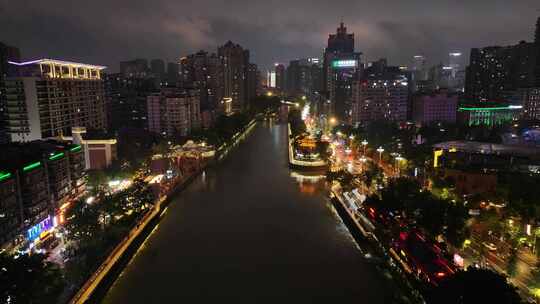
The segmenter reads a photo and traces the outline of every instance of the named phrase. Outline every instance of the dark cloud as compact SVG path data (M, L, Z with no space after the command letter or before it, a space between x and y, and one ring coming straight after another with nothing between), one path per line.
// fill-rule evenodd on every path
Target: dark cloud
M274 62L286 62L291 59L309 56L320 56L329 33L334 32L341 18L356 36L356 47L369 60L385 57L393 64L407 64L413 55L425 54L433 64L444 59L448 51L457 49L467 54L471 47L515 43L521 40L531 40L539 6L536 0L505 1L497 0L384 1L350 0L345 1L299 0L294 1L212 0L187 1L157 0L106 1L56 0L45 1L27 0L0 0L0 41L20 47L24 57L31 58L42 56L84 61L111 66L111 70L117 70L119 61L137 57L162 58L171 61L200 49L214 51L218 45L230 39L250 49L253 61L262 66L269 66Z

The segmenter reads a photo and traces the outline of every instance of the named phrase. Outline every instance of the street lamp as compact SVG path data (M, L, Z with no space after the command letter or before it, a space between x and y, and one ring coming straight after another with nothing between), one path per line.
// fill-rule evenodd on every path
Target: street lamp
M400 171L399 162L405 158L401 157L399 154L395 157L396 163L396 172L399 177Z
M363 153L365 157L366 152L366 148L368 144L367 140L364 139L361 143L363 146Z
M376 151L379 152L379 163L383 162L382 161L382 154L384 151L384 147L383 149L381 145Z

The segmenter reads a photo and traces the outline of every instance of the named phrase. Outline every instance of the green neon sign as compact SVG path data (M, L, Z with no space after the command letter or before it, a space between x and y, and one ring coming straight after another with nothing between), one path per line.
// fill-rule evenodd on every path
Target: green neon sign
M487 111L506 110L513 110L522 109L522 106L505 106L503 107L460 107L459 110L462 111Z
M33 163L28 165L24 167L23 166L23 171L25 172L33 169L40 166L41 164L42 163L38 161L38 162Z
M73 152L77 152L81 150L82 149L80 145L76 145L76 146L71 148L70 151Z
M62 152L60 153L54 154L53 156L49 157L49 160L56 160L61 158L64 157L65 154Z
M10 178L11 177L11 173L7 172L0 172L0 182Z

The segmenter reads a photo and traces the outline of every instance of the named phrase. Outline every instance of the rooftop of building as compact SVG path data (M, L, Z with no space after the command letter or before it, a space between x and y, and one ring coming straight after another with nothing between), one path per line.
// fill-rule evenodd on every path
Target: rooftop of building
M7 172L12 172L18 169L26 167L41 161L47 157L51 160L54 160L62 156L61 152L68 150L77 151L81 147L70 142L53 140L40 140L26 143L12 143L0 145L0 149L3 153L0 153L0 171Z
M449 142L444 142L433 145L434 149L441 149L447 151L461 152L479 154L484 154L507 155L526 157L533 157L537 158L540 157L540 148L522 145L509 145L489 143L485 142L467 141L447 141Z
M50 64L63 66L67 66L77 68L85 68L103 70L101 69L106 69L106 66L94 65L82 63L68 61L43 58L45 59L40 59L22 62L7 61L9 62L7 63L18 66L25 66L39 64Z
M460 105L458 110L463 111L469 111L490 110L494 111L499 110L519 110L524 107L521 105L513 105L508 102L504 101L496 101L487 101L469 102L465 102Z
M82 133L82 138L85 140L104 140L115 139L116 137L115 135L109 132L103 131L105 130L88 129L85 133Z

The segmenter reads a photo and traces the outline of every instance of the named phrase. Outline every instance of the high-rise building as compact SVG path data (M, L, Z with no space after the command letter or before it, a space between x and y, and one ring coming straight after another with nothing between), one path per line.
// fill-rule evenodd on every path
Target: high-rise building
M120 72L124 77L143 78L148 76L149 72L148 63L147 59L139 59L141 58L132 60L120 62Z
M6 113L5 104L5 87L4 80L8 73L9 66L8 61L20 62L20 52L18 48L7 45L0 42L0 144L3 144L9 142L10 138L7 132L7 128L6 121L7 117L5 117Z
M443 88L444 89L450 89L452 81L452 75L453 71L452 67L442 64L444 63L439 63L429 68L428 76L429 80L433 86L433 89L436 90Z
M258 67L256 64L250 63L249 62L247 71L247 75L246 94L247 100L248 102L252 102L255 97L257 93L258 73Z
M536 25L535 36L535 43L537 51L536 55L537 61L536 59L535 77L534 86L540 88L540 17L538 17Z
M274 71L267 71L266 80L266 86L269 88L276 88L276 72Z
M285 89L285 68L284 64L276 63L274 67L275 77L275 88L280 91L283 92Z
M377 120L387 120L397 122L404 122L407 118L408 87L406 81L392 80L384 80L379 79L375 80L361 80L353 82L352 124L362 124Z
M86 127L90 129L106 129L105 102L105 91L101 72L106 67L79 63L48 59L41 59L22 63L10 62L15 71L5 80L5 94L8 131L11 141L23 142L70 134L72 127Z
M165 64L163 60L161 59L154 59L150 61L151 71L154 77L158 78L160 81L164 80L165 76Z
M518 90L518 96L519 104L523 106L522 114L522 118L528 120L540 120L540 87L533 87L531 88L522 88Z
M0 216L0 246L6 248L14 245L29 244L39 238L40 234L52 228L54 223L61 223L63 219L63 211L69 202L79 197L85 192L85 185L84 158L83 149L79 145L55 141L37 141L29 143L15 143L1 147L3 152L0 156L0 198Z
M538 53L536 44L523 41L516 45L502 47L498 46L471 49L470 63L467 68L465 88L465 92L468 97L475 99L498 99L502 97L505 91L512 91L520 88L533 86L536 80L535 69Z
M223 66L224 86L224 98L232 98L232 109L235 111L244 109L248 100L247 99L246 89L247 85L247 71L249 63L249 51L244 49L239 45L229 41L222 46L218 48L218 54L221 60Z
M540 44L540 18L539 16L536 23L535 38L535 43Z
M193 130L199 128L201 124L200 103L200 98L197 90L187 90L175 88L163 88L159 94L152 94L147 97L148 115L149 131L171 137L178 136L187 136Z
M180 66L178 63L173 62L169 62L167 66L167 85L172 86L176 86L179 80Z
M112 132L125 128L147 129L147 113L146 98L148 95L159 91L160 86L156 82L154 78L147 77L145 78L125 77L120 73L104 74L104 82L107 99L107 114L108 130Z
M322 79L322 68L319 62L318 58L304 58L302 59L294 60L290 61L286 74L287 76L287 92L291 95L304 95L308 96L316 92L320 92Z
M208 111L212 113L219 111L219 106L223 96L223 71L220 59L215 53L211 54L204 51L200 51L196 53L182 58L180 60L179 86L184 89L195 89L199 91L201 111Z
M347 33L347 29L342 22L335 35L330 33L328 40L328 44L324 53L324 63L323 68L324 86L325 92L332 105L332 111L340 120L348 120L349 112L351 103L352 89L353 82L361 76L361 53L354 51L354 33Z
M456 117L458 97L456 94L451 94L446 90L439 90L438 92L434 92L431 94L418 94L413 97L413 106L412 115L413 119L416 123L429 124L437 122L454 123L456 122Z

